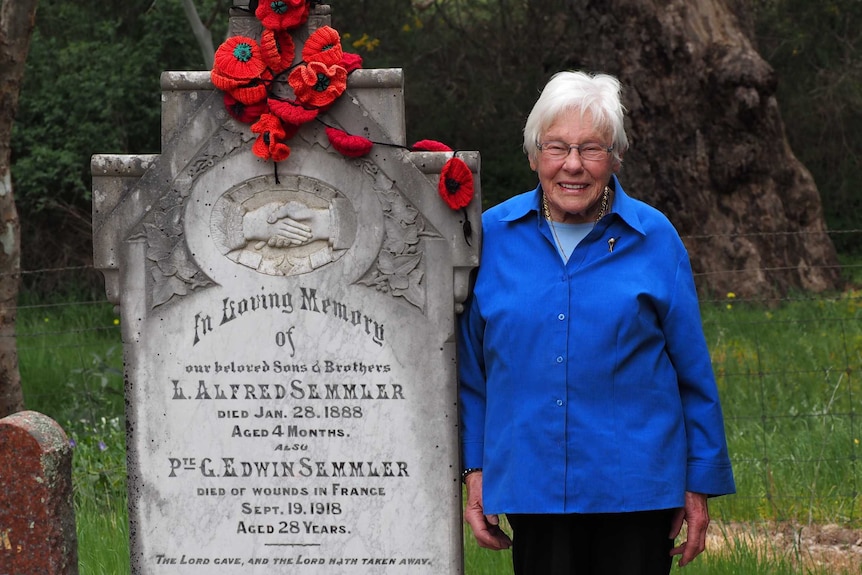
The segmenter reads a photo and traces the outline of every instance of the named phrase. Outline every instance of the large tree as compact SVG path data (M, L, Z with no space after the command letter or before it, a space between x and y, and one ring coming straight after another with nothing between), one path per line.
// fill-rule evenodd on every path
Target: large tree
M1 0L0 5L0 248L0 333L0 417L22 410L24 405L20 382L15 335L15 326L20 273L20 227L12 189L10 144L12 126L17 108L24 65L35 20L37 0Z
M31 269L60 268L91 264L91 205L90 157L94 152L131 153L159 152L160 130L160 74L166 70L202 70L208 68L183 9L180 0L41 0L21 90L21 99L13 132L12 155L16 202L21 218L23 268ZM100 274L77 274L72 278L67 274L28 274L21 289L39 295L63 290L87 288L102 292ZM214 38L224 37L230 0L194 0L200 15L196 22L212 32Z
M826 229L818 191L810 174L790 150L776 99L777 76L753 46L753 21L749 3L739 0L499 0L493 2L434 0L420 15L422 33L378 34L392 46L383 62L406 68L408 123L418 137L436 137L460 149L479 149L483 154L483 196L493 204L536 183L519 151L522 125L542 86L555 71L574 68L616 74L624 84L632 147L623 164L622 181L628 192L664 210L685 237L703 293L766 297L781 296L795 289L819 291L839 287L837 255ZM361 0L334 7L334 14L355 37L399 17L404 31L411 22L395 0ZM459 112L448 116L442 110L452 108Z
M684 233L703 287L714 293L734 292L746 295L782 295L794 289L820 291L838 286L839 272L836 252L826 229L819 193L812 177L790 149L775 96L777 77L749 40L749 22L743 19L745 3L719 0L669 0L659 1L613 0L607 14L620 28L612 36L599 30L606 21L600 15L581 24L592 48L587 60L572 52L572 63L616 71L630 88L628 98L634 149L625 168L625 177L634 184L633 190L665 210Z

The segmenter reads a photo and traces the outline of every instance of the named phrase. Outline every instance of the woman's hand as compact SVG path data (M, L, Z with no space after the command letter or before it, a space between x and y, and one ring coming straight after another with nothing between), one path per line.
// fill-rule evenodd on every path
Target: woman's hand
M706 548L706 537L709 520L707 497L704 493L685 492L685 507L678 510L674 517L670 534L670 539L675 539L680 532L684 520L687 525L687 540L671 550L671 555L682 555L679 561L679 567L684 566L689 563Z
M495 515L484 515L482 492L482 471L476 471L466 476L467 499L464 512L464 519L468 523L479 546L487 549L500 550L510 548L513 540L499 527L499 517Z

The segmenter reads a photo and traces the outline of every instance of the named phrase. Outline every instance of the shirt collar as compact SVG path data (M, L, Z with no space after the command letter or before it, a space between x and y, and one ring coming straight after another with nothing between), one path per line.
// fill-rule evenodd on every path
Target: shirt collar
M610 212L616 214L629 226L642 235L645 235L644 229L637 212L637 202L626 194L616 176L612 175L610 182L614 189L614 197ZM514 221L522 218L533 212L538 213L542 195L541 184L532 191L518 196L507 203L509 208L507 212L501 215L500 221Z

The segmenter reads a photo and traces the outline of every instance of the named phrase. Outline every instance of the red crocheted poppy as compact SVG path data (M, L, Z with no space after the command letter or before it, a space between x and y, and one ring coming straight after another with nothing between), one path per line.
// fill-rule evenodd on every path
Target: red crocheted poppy
M254 39L242 36L233 36L222 43L215 53L213 71L230 78L247 82L258 77L265 71L267 66L263 59L260 47Z
M215 67L211 71L211 80L214 86L218 89L225 92L238 88L250 81L245 79L241 80L230 77L220 72Z
M474 194L474 185L472 172L463 160L453 157L446 162L441 171L438 186L438 191L443 200L454 210L466 207L472 199Z
M292 37L289 32L264 29L262 33L261 42L261 52L264 61L274 74L278 74L290 67L293 62L295 55L295 46Z
M252 132L260 134L254 144L252 150L255 155L265 160L272 160L276 162L280 162L288 157L290 153L290 148L283 142L286 138L286 133L279 119L272 114L266 113L251 127Z
M425 139L418 141L411 146L411 151L421 151L444 152L449 152L453 151L450 147L443 143L438 141Z
M241 103L248 105L256 104L267 99L268 89L272 79L272 74L269 70L265 70L261 77L253 80L246 84L227 90L228 93Z
M324 26L314 31L305 42L302 51L302 57L305 62L320 62L328 66L342 63L343 52L338 32L334 29L328 26Z
M269 110L286 124L298 126L313 120L317 117L319 109L307 109L293 101L281 100L273 98L268 98Z
M286 124L282 122L283 127L285 131L285 135L284 140L290 140L296 135L299 130L301 126L292 124Z
M328 66L319 62L312 62L305 65L296 67L289 75L288 82L293 89L297 100L303 104L321 108L329 105L342 95L346 87L346 70L338 65Z
M264 28L278 31L294 29L307 21L309 14L308 5L306 0L279 0L275 1L267 0L261 0L255 11L255 15L262 24Z
M361 56L357 54L344 52L343 55L341 65L346 71L349 74L355 70L361 68L363 61Z
M326 127L325 131L330 142L335 149L344 156L355 158L367 155L370 151L373 145L372 141L361 136L351 135L339 129L330 127Z
M268 110L267 105L264 101L249 105L244 104L236 99L228 93L225 93L223 99L227 112L235 119L243 123L250 124L255 122Z

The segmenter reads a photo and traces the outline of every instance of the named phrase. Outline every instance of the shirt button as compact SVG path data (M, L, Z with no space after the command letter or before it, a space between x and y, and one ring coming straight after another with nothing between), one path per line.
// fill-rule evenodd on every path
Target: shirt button
M561 356L558 356L556 359L556 361L558 364L563 362L564 360L565 359Z
M565 319L565 314L561 313L558 315L558 319L561 320L561 321Z
M559 406L563 406L563 401L558 399L556 402L557 405Z

